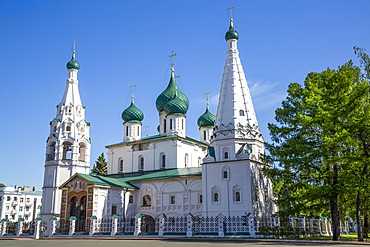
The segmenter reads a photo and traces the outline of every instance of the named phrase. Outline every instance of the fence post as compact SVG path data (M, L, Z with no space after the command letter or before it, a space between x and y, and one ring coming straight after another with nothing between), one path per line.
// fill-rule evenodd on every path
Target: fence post
M250 216L246 216L249 217L249 229L250 235L251 237L255 237L256 235L255 223L255 219L253 215L253 214L248 215Z
M186 217L187 226L186 237L191 237L193 234L193 216L190 212Z
M217 217L218 223L218 236L220 237L224 237L224 220L225 222L224 216L221 212Z
M113 215L112 218L112 223L111 236L115 236L117 232L117 228L118 220L119 217L117 215Z
M164 227L166 216L165 214L161 213L159 216L159 223L158 236L162 237L164 234Z
M39 218L36 218L34 222L34 239L39 239L40 237L40 232L41 220L43 219Z
M332 235L331 220L327 220L327 224L328 234L330 237Z
M75 232L75 226L77 218L78 217L72 216L71 216L69 220L70 221L69 228L69 236L73 236L73 235Z
M93 236L94 235L97 221L97 217L95 216L91 216L90 221L90 227L89 236Z
M18 238L21 234L22 236L23 231L23 228L24 218L19 218L18 221L16 232L16 235Z
M321 229L321 225L320 218L319 216L315 216L315 218L314 218L316 222L316 228L317 226L316 231L315 233L320 235L321 237L321 231L322 233Z
M135 215L135 225L134 236L138 236L141 232L141 227L142 217L144 217L140 214L136 214L138 215Z
M48 237L52 237L55 234L56 230L57 219L58 220L56 217L51 217L50 222L50 228L52 228L47 231L48 233Z
M7 219L2 219L1 222L1 226L0 237L3 237L6 233L7 223L8 225L9 220Z

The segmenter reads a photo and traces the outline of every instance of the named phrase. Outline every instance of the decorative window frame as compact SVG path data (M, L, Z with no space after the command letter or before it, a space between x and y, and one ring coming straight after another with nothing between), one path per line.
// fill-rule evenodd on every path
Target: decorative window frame
M220 196L220 191L219 187L215 186L213 188L212 186L211 193L211 200L212 204L220 204L221 199Z
M233 202L236 203L242 203L242 189L240 185L234 185L233 188ZM236 199L238 199L237 195L239 192L239 200Z
M230 168L227 166L223 166L221 169L221 179L224 181L229 181L230 179ZM225 176L226 173L226 178Z

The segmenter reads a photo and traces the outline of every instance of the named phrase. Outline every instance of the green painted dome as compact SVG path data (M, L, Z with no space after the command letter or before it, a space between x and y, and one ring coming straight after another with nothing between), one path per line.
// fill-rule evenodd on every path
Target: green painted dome
M132 101L131 105L122 112L122 118L124 122L140 122L143 120L144 116L143 112L135 106L133 102Z
M66 69L74 69L79 70L80 68L80 66L78 62L76 61L74 56L72 56L71 60L67 63L66 67L68 68Z
M188 104L185 103L176 93L175 98L174 98L167 103L164 107L164 110L167 115L172 114L181 114L185 115L187 112L188 108Z
M207 108L204 114L201 115L198 119L197 123L199 127L213 127L215 122L216 117L210 112L208 108Z
M225 40L228 41L230 39L237 39L237 40L239 39L239 35L237 31L236 31L233 26L233 22L234 21L230 20L230 25L229 29L226 33L225 36Z
M175 91L177 91L177 97L183 101L185 103L187 112L189 105L189 101L186 95L181 92L177 87L173 72L172 73L171 78L169 83L166 89L157 97L156 102L156 107L159 113L165 110L165 105L175 97Z

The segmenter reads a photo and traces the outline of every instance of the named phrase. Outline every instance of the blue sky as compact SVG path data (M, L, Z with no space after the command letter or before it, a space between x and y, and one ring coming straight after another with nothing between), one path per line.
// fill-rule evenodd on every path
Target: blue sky
M189 97L190 107L187 116L187 135L198 139L197 119L205 110L205 92L212 92L210 110L215 114L217 107L217 101L227 48L224 35L228 28L228 13L226 9L231 5L236 7L233 12L235 27L240 36L238 44L241 58L251 92L262 134L269 141L267 123L274 121L274 111L285 97L288 84L292 82L302 82L309 72L335 68L351 59L359 63L353 53L353 46L370 49L369 19L370 1L366 0L309 0L305 1L281 0L250 1L244 0L190 0L176 1L152 0L134 1L114 0L100 1L19 0L0 2L0 63L2 100L0 130L1 182L7 185L34 186L41 190L44 170L45 145L49 130L49 123L56 115L56 105L61 101L67 77L66 64L71 57L72 41L77 40L77 59L81 66L79 73L79 84L82 101L86 108L86 120L91 123L92 146L91 161L92 165L100 153L106 152L105 146L122 141L123 131L121 113L130 103L130 85L135 84L135 103L145 114L142 126L148 126L149 135L155 135L158 122L158 114L155 107L156 98L164 89L169 81L170 55L173 49L177 54L175 67L180 89Z

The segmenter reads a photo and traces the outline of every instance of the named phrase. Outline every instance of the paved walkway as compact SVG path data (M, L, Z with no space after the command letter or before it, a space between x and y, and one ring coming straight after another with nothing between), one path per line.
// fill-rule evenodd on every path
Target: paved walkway
M126 237L121 238L115 237L96 237L92 238L86 237L76 237L70 238L66 237L60 238L45 239L35 240L31 238L12 238L0 238L0 246L23 247L23 246L32 247L70 247L74 246L83 247L120 247L124 246L135 247L188 247L192 246L207 247L255 247L274 246L278 247L299 246L311 247L312 246L338 246L345 247L366 245L370 245L370 243L346 242L318 241L294 240L257 239L231 239L209 238L160 238L136 237L138 238Z

